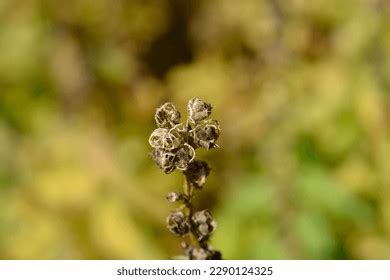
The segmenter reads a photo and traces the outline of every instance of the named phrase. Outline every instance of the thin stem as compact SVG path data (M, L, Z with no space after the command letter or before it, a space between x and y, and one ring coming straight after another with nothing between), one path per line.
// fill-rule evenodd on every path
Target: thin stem
M186 174L184 174L185 179L183 188L184 190L184 194L189 198L188 200L191 198L189 197L191 193L191 187L192 187L190 182Z
M191 183L186 174L184 174L185 179L183 189L184 189L184 193L187 198L185 204L184 212L190 221L191 220L193 212L192 198L193 194L193 187ZM197 234L191 228L190 235L189 233L191 244L195 246L199 244Z

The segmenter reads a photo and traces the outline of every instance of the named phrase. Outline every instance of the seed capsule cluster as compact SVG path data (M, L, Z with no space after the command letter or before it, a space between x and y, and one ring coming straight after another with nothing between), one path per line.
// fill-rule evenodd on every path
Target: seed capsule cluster
M171 192L167 194L167 200L172 203L177 202L183 203L179 208L171 212L167 218L167 228L174 234L181 237L191 237L192 242L183 242L182 247L187 258L193 260L221 259L221 253L210 246L208 242L212 232L216 229L216 223L211 214L206 210L193 212L192 202L195 192L203 187L210 172L210 169L207 163L203 161L195 160L196 154L195 150L199 148L210 149L218 147L216 142L220 134L220 128L218 122L214 120L208 119L212 111L212 106L196 97L188 102L187 106L188 118L185 124L180 123L181 114L172 103L165 103L156 110L155 119L157 127L151 134L149 139L149 143L153 149L151 154L152 158L157 165L164 173L168 174L177 169L182 171L185 177L185 185L183 193L177 192Z

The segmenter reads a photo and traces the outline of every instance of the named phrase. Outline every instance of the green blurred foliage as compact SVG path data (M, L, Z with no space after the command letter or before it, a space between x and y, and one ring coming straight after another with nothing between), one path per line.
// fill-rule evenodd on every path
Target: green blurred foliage
M215 105L213 116L220 120L223 131L220 141L221 149L198 153L214 168L207 185L199 196L198 207L211 209L219 223L212 242L229 259L390 259L390 6L387 0L322 0L316 1L246 0L242 1L220 0L153 0L73 0L64 2L45 0L0 0L0 259L163 259L180 254L179 241L165 229L165 217L173 207L164 200L166 192L181 189L182 179L180 173L164 176L150 160L147 139L154 126L153 115L156 107L166 101L173 101L184 112L187 100L197 95Z

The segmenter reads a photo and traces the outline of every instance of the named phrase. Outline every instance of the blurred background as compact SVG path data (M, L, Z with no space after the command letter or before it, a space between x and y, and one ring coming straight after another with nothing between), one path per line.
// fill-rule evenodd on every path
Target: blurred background
M148 137L155 127L153 116L156 108L165 101L173 101L185 117L186 102L195 95L215 105L212 117L220 121L222 133L219 143L222 148L198 153L200 158L208 161L213 170L204 189L197 198L197 207L209 209L219 223L211 243L229 259L390 259L390 3L386 0L242 0L127 0L0 0L0 259L165 259L181 254L179 239L171 235L165 227L165 217L174 207L165 200L166 192L181 190L183 179L179 171L167 176L151 161Z

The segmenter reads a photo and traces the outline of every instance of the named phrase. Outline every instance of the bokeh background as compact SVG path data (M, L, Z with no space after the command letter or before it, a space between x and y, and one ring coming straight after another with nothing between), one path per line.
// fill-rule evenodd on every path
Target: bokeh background
M213 117L219 120L223 131L219 143L222 148L199 153L199 157L208 161L213 169L205 188L198 196L197 207L210 209L219 223L211 243L229 259L390 259L390 5L388 0L242 0L127 0L0 0L0 259L166 259L180 254L179 240L165 229L165 216L175 207L164 200L167 192L181 189L183 179L180 172L165 176L154 164L149 155L148 136L154 128L153 113L165 101L173 101L185 116L186 101L197 95L214 105Z

